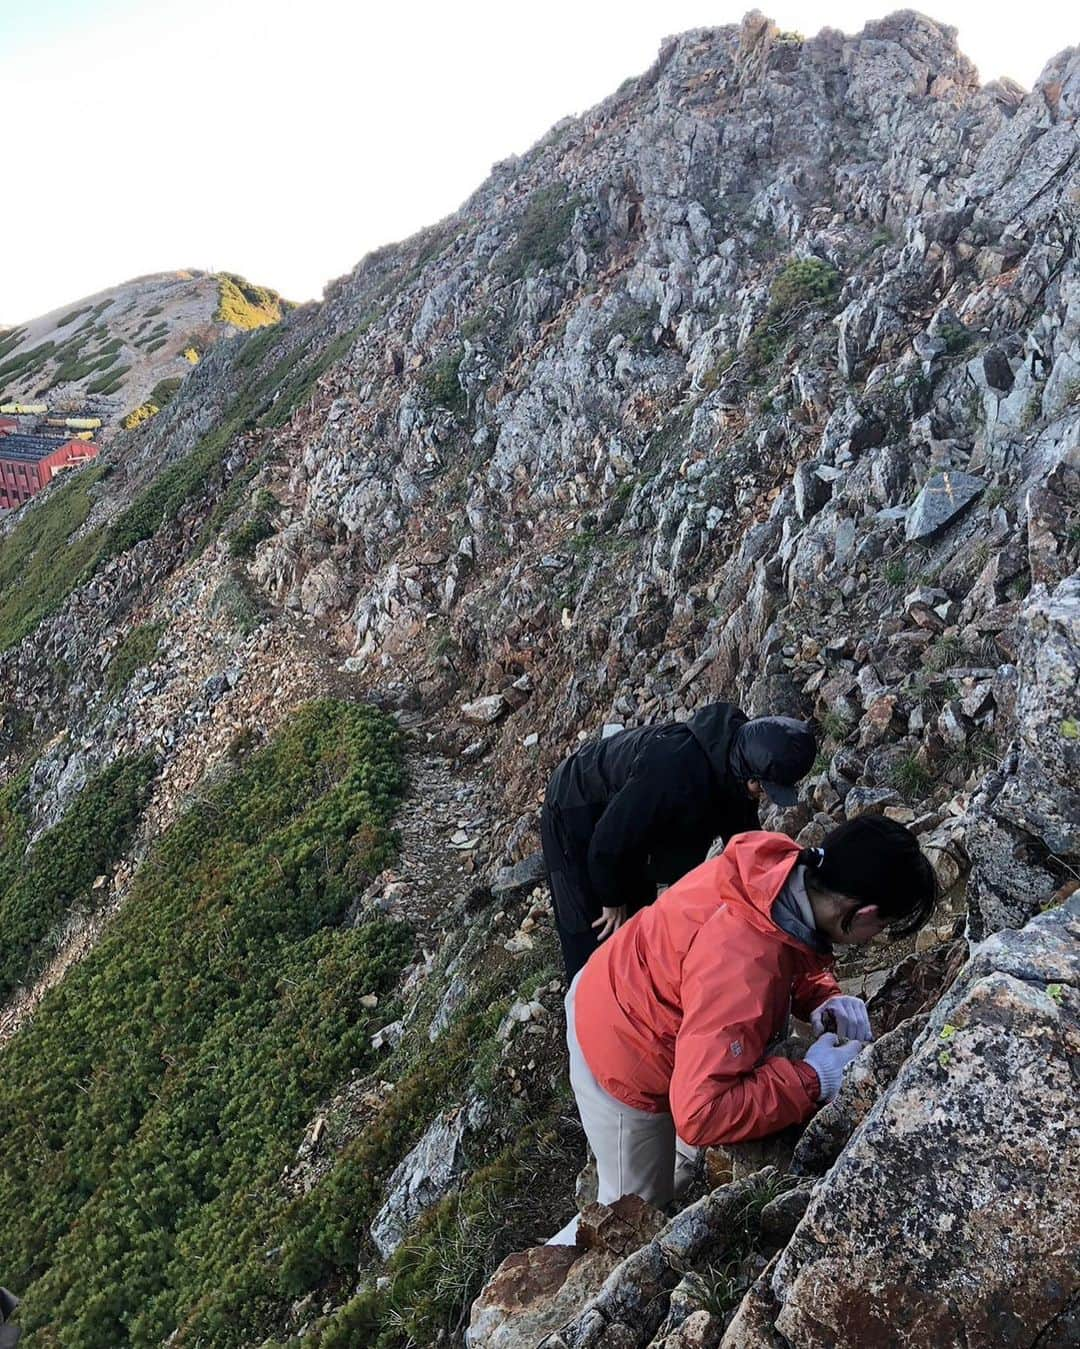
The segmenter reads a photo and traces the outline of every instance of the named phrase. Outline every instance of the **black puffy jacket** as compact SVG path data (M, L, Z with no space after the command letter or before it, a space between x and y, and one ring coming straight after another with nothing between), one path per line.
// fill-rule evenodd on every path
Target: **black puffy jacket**
M689 721L636 728L584 746L559 765L549 784L545 804L548 828L557 839L570 883L556 899L560 924L570 932L584 931L604 907L627 906L632 913L655 898L657 884L670 884L703 861L713 840L759 828L757 806L727 765L732 738L748 718L732 704L720 702L704 706Z

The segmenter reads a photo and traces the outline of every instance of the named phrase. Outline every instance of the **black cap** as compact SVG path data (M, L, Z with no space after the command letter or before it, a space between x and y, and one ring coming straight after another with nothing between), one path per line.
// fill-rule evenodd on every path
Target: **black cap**
M809 772L816 755L816 741L810 726L804 722L790 717L765 717L747 721L738 733L733 755L733 765L738 775L745 781L754 779L760 782L765 793L774 804L785 807L795 804L798 797L794 785Z

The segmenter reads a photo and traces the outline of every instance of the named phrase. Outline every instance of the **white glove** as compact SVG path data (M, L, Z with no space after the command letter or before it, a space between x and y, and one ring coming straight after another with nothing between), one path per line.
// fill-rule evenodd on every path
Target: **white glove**
M831 1101L836 1095L840 1085L844 1068L854 1059L863 1048L863 1043L857 1040L850 1040L841 1046L835 1034L830 1032L817 1039L807 1052L803 1060L813 1068L818 1077L820 1085L820 1100L824 1102Z
M837 995L827 1000L814 1010L811 1015L811 1025L816 1035L821 1035L825 1029L824 1021L826 1012L832 1013L837 1034L843 1038L869 1042L873 1037L866 1005L863 1000L856 997Z

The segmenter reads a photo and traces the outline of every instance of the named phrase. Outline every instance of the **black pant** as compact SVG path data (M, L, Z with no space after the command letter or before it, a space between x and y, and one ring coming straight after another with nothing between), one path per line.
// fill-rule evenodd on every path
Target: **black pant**
M598 943L596 935L592 928L579 932L570 932L563 927L556 913L555 923L560 942L566 973L567 988L576 974L587 962L592 953L597 949Z
M549 800L545 802L541 815L541 837L550 890L555 923L561 946L568 986L574 976L584 965L597 946L597 940L590 923L600 915L601 906L590 893L585 856L579 856L558 805Z

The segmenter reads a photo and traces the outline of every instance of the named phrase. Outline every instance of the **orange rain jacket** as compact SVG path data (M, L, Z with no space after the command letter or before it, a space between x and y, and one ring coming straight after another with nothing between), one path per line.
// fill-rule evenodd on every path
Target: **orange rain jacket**
M828 967L833 961L777 927L769 914L800 854L800 846L784 834L756 831L734 836L721 855L693 869L598 948L582 971L575 998L576 1033L585 1059L600 1085L620 1102L651 1113L671 1112L679 1136L691 1145L702 1146L759 1138L809 1118L818 1106L819 1080L807 1064L767 1055L767 1046L784 1031L789 1011L807 1021L813 1009L840 990Z

